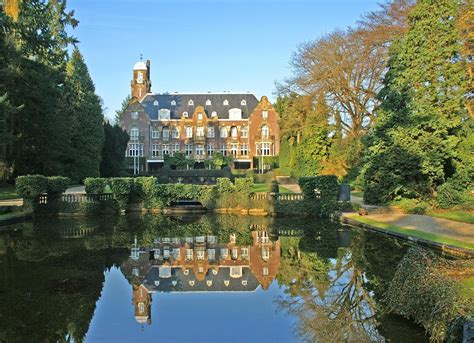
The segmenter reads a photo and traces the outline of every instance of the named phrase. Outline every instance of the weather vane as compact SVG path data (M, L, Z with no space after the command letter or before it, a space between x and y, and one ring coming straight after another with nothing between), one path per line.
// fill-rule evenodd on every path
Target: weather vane
M141 52L140 54L140 60L144 59L143 58L143 56Z

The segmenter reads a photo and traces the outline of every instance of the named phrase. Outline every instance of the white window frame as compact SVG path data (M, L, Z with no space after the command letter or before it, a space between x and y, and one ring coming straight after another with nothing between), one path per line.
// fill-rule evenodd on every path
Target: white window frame
M156 157L161 156L161 149L160 144L152 144L151 147L152 145L151 153L152 157Z
M180 134L179 135L180 131L178 127L173 127L172 130L172 138L179 138Z
M203 118L203 114L200 112L199 111L197 118L198 120L202 120Z
M262 117L263 119L267 119L268 117L268 111L266 110L262 110Z
M242 145L241 143L240 150L240 155L245 156L247 156L249 153L249 145L247 143L243 143Z
M140 133L138 128L134 127L130 129L130 139L133 140L138 140L139 138Z
M238 128L236 126L232 126L230 132L231 130L231 138L236 139L238 136Z
M133 111L131 114L131 118L134 120L137 120L138 118L138 113L137 111Z
M193 144L186 144L185 148L185 152L186 156L190 157L193 153Z
M200 156L198 157L204 156L204 148L202 144L196 144L195 149L196 156Z
M268 138L270 134L270 130L268 126L268 125L263 124L265 125L262 125L261 130L261 134L262 138Z
M178 143L176 143L172 145L172 154L175 155L173 154L180 151L180 144Z
M214 138L215 136L215 128L212 126L208 126L207 129L207 137L210 138Z
M170 149L168 148L170 148L169 144L163 144L162 147L162 154L163 156L165 155L169 155L170 153Z
M205 106L211 106L212 104L211 100L209 99L207 99L205 104L207 105Z
M220 151L223 156L227 156L228 154L228 148L226 143L224 143L220 145Z
M212 143L208 143L207 146L207 155L208 157L212 157L214 150L214 144Z
M228 132L227 127L221 127L219 131L220 131L220 137L223 138L227 138L228 136Z
M241 134L240 133L241 138L248 138L248 127L245 126L241 128L240 132Z
M193 100L189 100L188 102L188 106L194 106L194 104Z
M169 140L170 135L170 131L168 127L163 127L162 135L162 139L165 140Z
M204 133L204 127L202 126L197 126L196 129L196 137L201 137L201 138L205 136Z
M158 139L160 138L160 134L159 130L155 129L152 129L151 136L152 139Z
M239 144L237 143L231 143L230 146L230 153L232 157L236 158L238 155L239 148Z
M193 136L193 130L192 126L187 126L185 129L186 138L192 138Z

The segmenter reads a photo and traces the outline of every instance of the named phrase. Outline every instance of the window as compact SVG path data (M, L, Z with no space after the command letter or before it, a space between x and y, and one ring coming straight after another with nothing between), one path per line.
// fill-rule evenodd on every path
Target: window
M193 144L186 144L185 148L185 152L186 156L191 156L193 152Z
M222 259L226 259L228 256L228 249L226 248L221 248L220 250L220 254Z
M162 147L162 151L163 155L169 155L169 144L163 144Z
M130 131L130 138L133 140L137 140L139 137L139 129L137 128L132 128Z
M196 136L199 137L204 137L204 127L202 126L198 126L196 129Z
M231 137L234 139L236 139L238 135L238 131L237 127L233 126L232 128L231 126Z
M210 144L207 144L207 155L210 157L212 157L214 150L214 145L212 143L208 143Z
M212 286L212 280L207 280L206 283L207 286L210 287Z
M238 266L234 266L230 267L230 277L234 278L238 278L242 276L242 267Z
M159 103L156 99L153 103L154 106L159 106Z
M241 120L242 118L242 110L238 108L233 108L229 110L229 119L234 120Z
M223 102L223 106L228 106L229 104L229 102L226 98Z
M192 127L189 126L185 128L186 138L192 138L193 136L193 131Z
M142 82L143 84L143 72L138 72L137 77L137 83L141 84Z
M214 261L215 259L215 249L208 249L208 260L210 261Z
M172 130L172 138L179 138L179 128L175 127L173 127Z
M138 113L139 112L135 111L131 113L131 116L133 120L137 120L138 118Z
M176 106L176 101L174 100L171 101L171 106Z
M232 259L234 259L234 260L238 258L238 248L233 248L231 254Z
M127 153L127 157L142 157L144 156L143 149L143 144L139 143L129 143L128 146Z
M249 130L245 125L244 127L240 129L240 137L243 138L248 138L249 136Z
M231 149L230 149L232 157L236 158L238 154L238 144L231 144Z
M211 117L214 117L212 118L217 117L217 113L218 112L214 111L211 113Z
M207 136L210 138L214 138L215 136L215 128L213 127L208 127L207 130Z
M211 104L211 100L207 99L205 104L207 105L205 106L211 106L212 102Z
M140 302L139 305L139 313L142 314L145 312L145 306L143 302Z
M183 117L187 118L188 116L188 112L183 112Z
M152 131L151 135L153 139L156 139L160 137L159 132L158 130L152 130Z
M198 250L197 249L196 254L198 260L203 260L205 255L205 251L203 250Z
M241 144L241 155L243 156L247 156L249 152L248 149L248 144Z
M245 247L241 248L241 256L244 258L248 258L249 256L249 249Z
M262 259L267 260L268 260L270 256L270 252L268 247L262 247Z
M158 112L158 119L161 120L170 120L170 110L166 109L160 109Z
M194 106L194 104L193 100L189 100L188 102L188 106Z
M169 129L168 127L164 127L163 130L163 140L169 140Z
M152 144L152 148L151 153L152 151L152 157L155 157L160 156L161 151L160 150L160 145L158 144Z
M220 137L223 138L227 138L228 134L227 129L226 127L221 127L220 130Z
M200 120L204 119L203 118L203 114L202 113L198 113L197 119Z
M220 149L220 151L223 156L227 156L227 144L221 144Z
M172 147L172 152L173 154L180 151L180 144L173 144Z
M269 129L267 125L263 125L261 129L261 132L262 138L268 138L269 136Z
M267 119L268 117L268 111L264 110L262 112L262 117L263 119Z
M199 156L203 156L204 152L203 145L196 145L196 154L199 158Z
M241 102L241 106L246 106L247 105L246 100L242 99Z
M264 276L268 276L269 273L268 268L268 267L263 267L262 274Z
M186 260L192 260L193 258L193 249L186 249Z
M261 143L261 150L259 154L261 156L270 156L271 154L271 143ZM257 146L259 145L258 143Z

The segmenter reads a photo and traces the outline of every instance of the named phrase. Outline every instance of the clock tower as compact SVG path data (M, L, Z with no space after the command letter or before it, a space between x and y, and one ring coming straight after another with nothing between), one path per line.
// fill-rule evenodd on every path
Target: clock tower
M131 95L132 99L134 98L139 101L144 98L147 93L151 92L150 69L150 61L147 59L146 63L141 60L135 64L133 70L133 78L131 82Z

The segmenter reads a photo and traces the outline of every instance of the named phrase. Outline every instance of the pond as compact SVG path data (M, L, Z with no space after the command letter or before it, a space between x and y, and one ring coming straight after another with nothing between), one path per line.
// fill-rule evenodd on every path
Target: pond
M398 263L408 248L403 242L325 221L232 216L168 217L157 215L129 215L97 218L50 218L13 225L0 233L0 342L72 341L109 342L135 341L278 342L309 341L382 341L421 342L428 340L422 328L398 316L384 314L382 298Z

